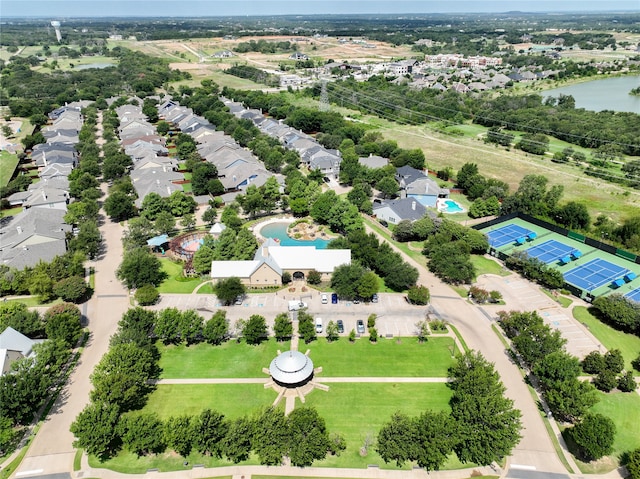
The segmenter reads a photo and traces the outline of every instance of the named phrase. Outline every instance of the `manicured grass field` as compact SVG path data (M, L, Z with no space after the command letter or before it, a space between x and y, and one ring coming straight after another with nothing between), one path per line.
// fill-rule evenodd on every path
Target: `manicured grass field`
M205 343L189 346L166 346L159 344L161 356L159 365L162 369L161 378L257 378L266 377L262 372L263 367L269 367L270 362L277 356L277 350L286 351L290 349L290 342L279 343L272 338L259 345L252 346L243 342L229 341L219 346L213 346Z
M625 333L617 330L599 320L590 313L586 307L580 306L576 306L573 310L574 318L587 326L591 333L608 349L619 349L622 353L625 360L625 367L628 371L632 369L631 362L640 355L640 338L634 335Z
M306 405L314 407L325 420L328 431L343 434L348 447L339 457L329 456L313 465L331 467L365 467L369 464L375 464L387 468L396 468L394 464L386 464L374 450L374 445L370 446L366 458L360 455L359 450L368 436L374 439L381 426L391 418L392 414L398 411L414 416L428 409L436 411L449 410L448 402L452 392L445 384L375 383L331 383L329 392L315 390L306 397ZM460 467L456 459L451 464L447 464L447 468ZM405 469L410 469L411 465L405 465Z
M0 153L0 186L6 186L10 180L19 161L17 155L12 154L5 150L1 150Z
M452 352L456 353L453 338L447 337L431 337L427 342L420 344L416 338L411 337L392 339L380 339L375 345L363 338L352 343L345 338L332 343L327 342L325 338L321 338L307 345L299 344L300 351L311 350L310 356L316 366L322 366L323 370L319 378L326 377L447 377L447 370L453 363Z
M192 279L184 277L182 274L182 265L167 258L161 258L162 270L167 273L168 277L158 288L159 293L165 293L186 294L191 293L202 280L198 277Z
M640 423L640 396L636 393L605 393L599 392L600 400L596 405L592 407L591 411L603 414L613 420L616 425L617 431L614 444L614 454L618 456L625 452L629 452L640 447L640 433L638 426Z
M502 276L507 276L512 273L509 271L496 261L487 257L473 254L475 255L471 255L471 263L475 266L477 275L488 274L492 274Z
M198 464L208 468L226 466L233 466L231 462L224 460L202 455L194 451L185 458L172 452L166 452L160 455L154 455L138 457L134 454L125 451L121 451L118 455L113 458L106 461L102 462L93 455L89 455L89 463L91 467L98 468L106 468L120 473L129 474L144 474L150 469L158 469L159 472L178 471L190 471L194 465ZM240 463L242 465L257 465L260 463L254 455L247 461ZM214 474L208 477L221 477L231 479L231 476L216 476L214 472ZM185 472L185 477L190 473ZM189 464L184 466L185 461Z
M270 388L266 390L262 384L168 384L157 386L157 390L150 395L148 402L141 412L155 412L163 419L184 414L195 415L208 408L219 412L230 418L235 418L252 413L263 407L270 406L277 397L276 392Z

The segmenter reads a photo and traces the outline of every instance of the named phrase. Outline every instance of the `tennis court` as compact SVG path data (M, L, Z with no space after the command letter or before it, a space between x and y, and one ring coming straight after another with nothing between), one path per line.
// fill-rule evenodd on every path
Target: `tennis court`
M516 224L508 224L500 228L486 232L490 246L498 248L507 244L512 243L519 239L526 238L530 235L537 236L534 232Z
M535 258L547 264L552 263L569 256L577 250L573 247L552 239L538 245L532 247L526 250L527 255L531 258Z
M631 270L627 269L609 262L600 258L596 258L582 265L572 269L563 275L566 282L574 285L584 290L591 291L617 279L620 279Z
M633 301L640 303L640 287L624 295L624 297Z

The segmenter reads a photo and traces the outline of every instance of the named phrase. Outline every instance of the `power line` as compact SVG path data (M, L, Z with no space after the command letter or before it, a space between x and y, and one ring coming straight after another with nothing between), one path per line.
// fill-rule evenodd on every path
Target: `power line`
M568 137L584 140L593 141L638 149L640 145L636 144L624 143L611 140L599 139L581 135L540 128L529 125L525 126L521 124L510 122L506 122L508 126L515 130L540 132L557 138ZM419 117L431 119L438 121L445 121L455 125L457 123L450 120L430 115L404 107L392 104L379 99L370 97L361 92L344 88L335 83L332 83L332 89L342 90L369 100L383 103L395 109L402 108L415 114ZM486 121L504 123L504 120L478 114L472 114L458 110L444 107L433 103L429 103L429 107L456 114L460 113L467 117L482 119ZM387 93L387 95L396 98L403 103L410 102L419 107L418 101L409 97L400 98L392 93Z

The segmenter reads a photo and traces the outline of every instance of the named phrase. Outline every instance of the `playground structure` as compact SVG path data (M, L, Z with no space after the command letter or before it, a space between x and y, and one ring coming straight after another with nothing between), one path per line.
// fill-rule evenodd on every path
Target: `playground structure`
M205 231L195 231L183 234L182 234L173 238L169 241L169 253L171 257L184 261L183 275L187 276L191 276L195 274L192 264L193 257L196 252L204 242L204 238L208 233Z

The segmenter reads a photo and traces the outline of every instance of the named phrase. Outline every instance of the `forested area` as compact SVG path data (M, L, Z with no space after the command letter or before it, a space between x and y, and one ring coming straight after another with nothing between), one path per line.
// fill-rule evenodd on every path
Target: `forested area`
M66 102L82 100L94 100L120 95L126 92L131 92L143 97L155 93L155 89L170 81L175 81L191 77L189 73L170 69L166 60L146 55L119 47L115 47L107 53L117 61L117 66L97 70L93 69L70 71L54 71L48 74L37 72L30 69L31 65L25 58L16 57L8 64L4 64L1 70L3 92L2 101L9 105L13 116L29 117L35 114L45 114Z
M637 133L640 129L640 115L628 112L615 112L607 110L599 112L576 109L570 97L566 97L567 102L557 103L554 99L546 100L539 94L520 95L476 96L462 94L449 90L441 92L433 89L414 90L405 85L396 85L388 77L374 76L363 82L357 82L351 79L342 80L328 85L329 98L334 103L403 123L416 124L445 120L454 124L470 119L484 126L498 126L511 130L545 134L583 147L596 148L610 144L618 154L640 156L640 145L637 140ZM319 86L306 91L315 97L319 97Z

